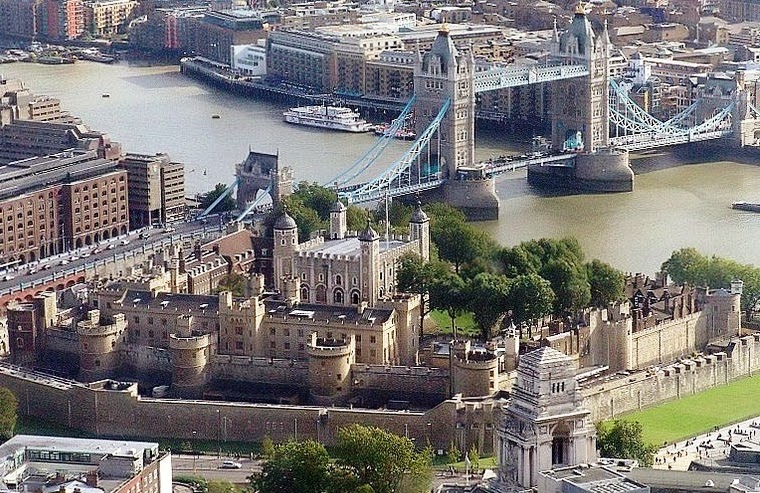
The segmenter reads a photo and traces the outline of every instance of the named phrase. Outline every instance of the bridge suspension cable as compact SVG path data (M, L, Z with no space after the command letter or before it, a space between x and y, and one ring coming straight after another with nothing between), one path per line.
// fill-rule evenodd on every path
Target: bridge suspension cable
M435 172L430 164L427 173L423 174L418 168L417 183L413 183L411 168L414 161L418 159L423 150L427 148L433 135L438 129L443 118L451 105L451 101L449 97L441 107L438 113L425 130L415 141L402 157L392 164L384 171L371 181L354 190L338 193L350 203L366 202L381 199L386 196L396 196L402 192L406 193L418 189L429 188L431 184L440 182L440 163L435 163ZM395 184L395 188L391 187Z
M259 205L266 196L272 191L273 186L271 183L264 191L264 192L259 194L256 198L236 219L237 223L241 221L253 211L255 207Z
M217 205L223 200L236 188L239 183L238 177L234 181L227 185L223 193L198 216L199 218L203 218L210 214Z
M348 183L360 175L373 164L386 148L404 124L414 105L415 97L413 94L399 116L393 121L391 125L375 143L355 162L348 168L324 185L331 187L339 187ZM359 167L358 171L354 172Z

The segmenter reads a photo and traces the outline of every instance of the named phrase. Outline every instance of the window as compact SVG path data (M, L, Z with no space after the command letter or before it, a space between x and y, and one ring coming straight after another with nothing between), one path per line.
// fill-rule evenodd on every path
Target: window
M276 346L276 341L270 341L270 348L272 349L276 349L277 345Z
M270 327L270 335L276 335L276 328L272 327L271 329Z
M235 346L236 344L236 350L243 350L244 348L243 342L241 341L236 341Z
M241 327L236 327L235 330L235 334L239 336L242 336L243 334L243 328Z
M371 344L375 344L377 342L376 340L376 336L372 335L371 337L370 335L370 342Z

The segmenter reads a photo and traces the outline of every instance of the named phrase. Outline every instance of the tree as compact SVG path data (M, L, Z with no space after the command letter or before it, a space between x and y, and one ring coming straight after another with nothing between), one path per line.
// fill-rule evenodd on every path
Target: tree
M215 291L218 293L224 291L229 291L233 293L233 296L239 297L244 295L245 293L247 281L244 275L232 272L226 275L221 278Z
M467 285L467 295L468 307L473 313L474 320L478 324L482 338L486 340L490 338L494 327L502 319L509 309L508 302L509 302L510 282L507 277L499 274L481 273L472 278Z
M554 304L555 296L553 291L549 282L536 274L532 273L527 275L521 275L511 281L507 304L512 310L512 319L516 323L528 322L535 319L540 318L551 313Z
M262 440L261 445L261 454L264 459L270 459L274 457L275 449L274 443L269 435L265 435Z
M671 257L662 264L661 269L666 272L674 283L679 284L687 282L696 285L703 285L706 281L706 276L708 259L693 248L683 248L671 254Z
M291 196L285 199L288 214L295 220L298 227L298 236L300 242L307 241L314 232L325 228L326 221L321 220L316 211L306 205L299 199L291 195ZM275 216L279 217L281 212Z
M446 311L451 320L452 334L456 339L456 317L464 311L467 305L467 290L466 285L460 276L454 273L448 272L443 275L435 278L430 285L430 304L432 308L440 309Z
M330 459L323 445L311 440L301 442L291 441L275 447L273 456L264 462L261 473L255 474L250 477L253 486L261 493L291 493L295 491L307 493L325 493L332 485Z
M430 473L430 458L414 451L414 443L410 439L393 434L379 428L354 424L339 429L334 454L338 466L352 472L357 479L359 485L369 485L375 493L397 493L404 477L408 475L412 477Z
M622 420L616 420L611 423L598 423L597 428L597 447L600 457L611 458L636 459L644 468L652 465L654 456L657 450L657 446L645 443L643 439L643 426L638 422L633 422Z
M350 231L359 231L363 230L366 226L367 222L367 211L355 205L348 205L346 213L347 225L347 229Z
M228 189L223 183L216 184L214 189L204 194L202 197L200 205L201 209L205 210L207 208ZM221 212L233 210L236 206L235 200L231 193L223 199L217 205L212 212Z
M444 275L447 271L445 264L435 261L429 262L425 262L421 256L415 253L410 253L400 256L399 263L396 273L396 279L397 289L402 292L411 293L420 295L420 341L423 335L424 318L429 313L431 308L428 299L431 286L435 279Z
M542 268L541 277L549 281L555 296L554 313L568 313L588 306L591 298L590 288L584 266L576 264L570 258L553 258Z
M0 387L0 438L5 439L9 439L13 437L17 419L18 401L12 391L4 387Z
M494 250L493 241L483 232L476 229L464 221L453 216L448 216L431 223L431 241L436 245L440 259L453 263L455 272L459 275L461 266L479 259L490 258Z
M295 192L289 197L290 200L299 202L306 207L315 211L321 221L325 221L329 219L329 213L331 208L338 199L336 192L331 189L327 188L316 183L300 182L297 187Z
M472 471L478 471L480 468L479 462L480 456L477 446L474 443L468 451L468 457L471 463Z
M597 307L604 307L613 302L625 300L625 276L622 272L599 260L595 259L591 262L586 264L587 277L590 288L591 304Z

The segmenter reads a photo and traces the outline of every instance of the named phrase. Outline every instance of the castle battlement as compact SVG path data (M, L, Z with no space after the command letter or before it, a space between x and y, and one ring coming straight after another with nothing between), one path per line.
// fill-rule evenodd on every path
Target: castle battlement
M124 314L118 313L113 315L113 324L100 324L99 313L94 321L92 318L81 321L77 323L77 334L80 336L114 336L126 329L127 325L126 319ZM91 313L97 310L92 310Z
M374 365L356 364L352 366L352 371L356 374L389 375L400 377L422 377L431 378L448 376L448 370L443 368L427 367L394 366L386 365Z
M329 357L331 358L336 357L349 356L354 351L354 341L352 336L346 340L318 337L316 333L311 333L310 340L307 346L307 354L311 357Z
M206 334L188 337L181 337L174 334L170 334L169 339L169 348L177 350L200 350L210 345L211 341L211 334Z

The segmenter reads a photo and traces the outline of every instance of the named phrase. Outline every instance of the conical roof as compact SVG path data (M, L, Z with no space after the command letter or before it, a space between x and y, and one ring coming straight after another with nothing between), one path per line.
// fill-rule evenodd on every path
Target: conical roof
M439 30L438 35L434 41L430 51L425 54L423 58L423 71L428 72L430 68L431 63L440 63L441 67L441 73L445 74L456 65L459 53L449 35L449 28L444 22Z
M330 207L330 212L342 212L346 210L346 206L339 200L338 200Z

